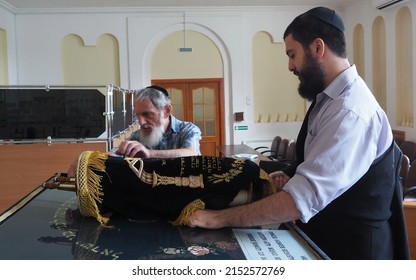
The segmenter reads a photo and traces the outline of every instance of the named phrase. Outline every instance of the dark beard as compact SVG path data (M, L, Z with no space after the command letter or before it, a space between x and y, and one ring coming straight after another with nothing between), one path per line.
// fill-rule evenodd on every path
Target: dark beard
M298 89L299 94L304 98L311 101L320 93L324 90L324 77L325 75L320 65L317 60L313 58L308 51L305 56L305 65L304 69L300 72L294 73L300 78L300 83Z

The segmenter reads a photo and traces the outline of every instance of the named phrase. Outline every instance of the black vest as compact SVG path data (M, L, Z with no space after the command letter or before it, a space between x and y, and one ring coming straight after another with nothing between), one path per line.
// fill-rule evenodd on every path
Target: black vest
M398 146L394 143L378 162L372 165L368 171L361 179L342 195L333 201L306 223L297 221L298 226L332 259L410 259L404 216L402 204L401 185L399 174L402 153Z

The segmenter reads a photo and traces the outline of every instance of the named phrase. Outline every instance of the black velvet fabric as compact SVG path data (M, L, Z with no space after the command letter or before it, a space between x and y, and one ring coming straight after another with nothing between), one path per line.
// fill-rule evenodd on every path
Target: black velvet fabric
M115 211L134 219L148 217L164 218L170 220L176 219L186 205L197 199L201 199L205 204L205 209L219 209L227 207L240 190L253 187L255 195L260 196L267 181L260 178L260 169L257 164L249 160L204 156L185 157L164 159L143 159L133 164L138 171L142 169L142 178L138 177L125 159L118 157L109 157L105 164L106 168L105 172L94 171L102 176L101 185L104 194L101 208L101 212ZM201 186L187 186L189 176L194 176L192 180L200 178Z

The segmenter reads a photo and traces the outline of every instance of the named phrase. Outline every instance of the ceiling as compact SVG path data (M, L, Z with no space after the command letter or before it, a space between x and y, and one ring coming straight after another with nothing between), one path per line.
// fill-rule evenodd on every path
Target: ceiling
M94 8L104 9L115 8L125 8L129 7L134 8L165 7L181 7L185 6L206 7L239 7L262 6L329 6L335 8L343 8L362 0L0 0L0 4L4 4L17 12L22 11L45 9L71 9Z

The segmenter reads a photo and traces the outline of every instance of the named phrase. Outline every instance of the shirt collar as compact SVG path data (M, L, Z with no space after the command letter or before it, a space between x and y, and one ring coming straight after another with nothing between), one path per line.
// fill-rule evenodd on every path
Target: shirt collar
M357 70L355 65L353 65L348 68L339 74L329 85L324 91L323 93L333 99L340 95L349 84L357 78L358 74ZM321 95L320 93L318 96Z
M179 132L180 128L179 127L179 123L177 119L172 115L170 117L170 122L171 130L176 133Z

